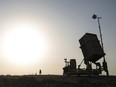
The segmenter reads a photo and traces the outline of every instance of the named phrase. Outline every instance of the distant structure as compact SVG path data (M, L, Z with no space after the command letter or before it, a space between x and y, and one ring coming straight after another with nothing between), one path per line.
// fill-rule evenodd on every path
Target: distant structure
M82 51L84 58L80 64L80 66L79 64L77 69L76 66L76 59L70 59L70 61L67 61L67 59L65 59L65 67L63 69L63 75L78 75L78 76L82 75L86 75L90 76L93 75L97 75L102 74L102 72L103 70L107 72L105 69L107 68L107 64L104 64L104 60L103 62L103 66L101 66L100 62L96 62L99 60L103 57L105 56L104 50L103 50L102 46L101 46L96 34L88 33L87 33L79 40L80 44L80 47ZM82 70L81 65L83 62L84 61L85 66L86 64L86 68L83 69ZM94 69L92 66L93 63L96 67Z

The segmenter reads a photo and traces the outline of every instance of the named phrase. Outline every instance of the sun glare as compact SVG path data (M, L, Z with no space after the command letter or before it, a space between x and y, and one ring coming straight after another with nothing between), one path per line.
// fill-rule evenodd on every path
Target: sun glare
M11 30L7 31L4 35L4 39L2 49L3 47L3 54L7 61L11 63L14 63L19 65L30 64L40 60L45 54L45 53L47 49L47 43L46 43L44 35L39 31L40 30L36 28L33 26L29 25L25 25L21 24L23 25L18 25L14 26Z

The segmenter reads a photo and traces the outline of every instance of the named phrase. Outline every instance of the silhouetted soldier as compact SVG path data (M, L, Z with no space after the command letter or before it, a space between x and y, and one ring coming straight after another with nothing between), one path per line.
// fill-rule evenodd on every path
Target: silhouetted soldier
M40 76L42 72L40 68L39 73Z

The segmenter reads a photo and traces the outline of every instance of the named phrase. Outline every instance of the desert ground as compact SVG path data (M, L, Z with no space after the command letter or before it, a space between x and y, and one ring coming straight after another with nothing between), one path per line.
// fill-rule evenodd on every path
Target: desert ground
M104 76L89 76L91 77L85 76L68 76L52 75L27 75L19 76L1 75L0 78L0 87L116 87L116 76L108 76L110 77Z

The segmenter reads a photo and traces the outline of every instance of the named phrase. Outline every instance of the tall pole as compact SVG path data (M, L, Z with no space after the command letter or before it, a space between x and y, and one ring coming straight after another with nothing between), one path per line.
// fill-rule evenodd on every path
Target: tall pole
M101 39L100 43L101 41L101 46L103 50L104 53L104 50L103 41L102 37L101 28L100 21L101 17L97 17L98 21L99 32L100 34L100 41ZM105 62L105 56L103 57L104 59Z
M103 50L104 53L103 39L102 38L101 28L100 21L101 17L96 17L98 16L94 14L92 18L95 19L97 18L98 22L99 32L100 34L101 46ZM105 59L105 55L103 58L103 69L106 73L108 77L109 75L109 73L107 63Z

